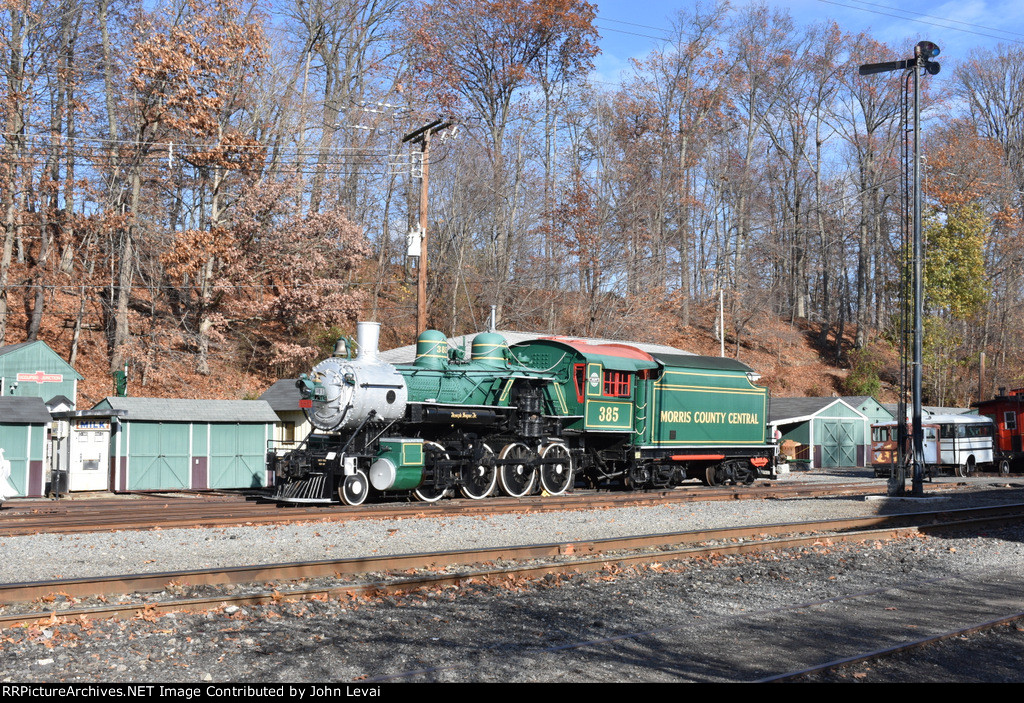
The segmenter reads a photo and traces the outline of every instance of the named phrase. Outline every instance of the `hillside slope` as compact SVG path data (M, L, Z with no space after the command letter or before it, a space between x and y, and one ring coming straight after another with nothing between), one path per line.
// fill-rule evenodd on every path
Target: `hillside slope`
M748 324L738 350L734 338L727 334L726 355L744 362L762 375L760 383L768 387L774 396L820 396L843 395L842 383L849 373L849 369L835 363L834 335L829 336L826 349L816 348L821 330L808 324L794 324L768 316L762 316ZM225 337L211 351L211 373L203 376L195 371L195 356L184 349L170 349L159 357L137 361L130 367L129 394L133 396L230 399L255 398L279 378L290 374L288 369L259 367L247 359L244 340ZM103 334L94 327L81 333L76 369L86 378L79 386L79 408L87 408L114 392ZM720 347L712 331L714 310L709 306L696 314L694 326L682 328L659 326L644 331L642 339L667 344L698 354L718 356ZM72 332L60 316L46 316L55 323L44 325L39 337L65 359L70 356ZM15 313L7 340L8 344L24 341L24 316ZM74 309L78 301L70 297L54 303L63 310ZM884 384L879 399L884 402L896 399L893 391ZM852 347L852 339L843 339L845 351Z

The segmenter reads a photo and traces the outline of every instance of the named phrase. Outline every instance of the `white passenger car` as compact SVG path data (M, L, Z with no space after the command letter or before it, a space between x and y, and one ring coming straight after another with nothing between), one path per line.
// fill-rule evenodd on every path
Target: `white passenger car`
M994 442L995 426L990 418L979 415L964 414L960 415L930 415L922 422L924 462L926 473L937 474L948 471L960 476L967 476L979 469L990 470L994 465ZM872 452L871 461L876 477L888 476L897 459L897 422L872 424ZM908 452L910 430L908 422Z

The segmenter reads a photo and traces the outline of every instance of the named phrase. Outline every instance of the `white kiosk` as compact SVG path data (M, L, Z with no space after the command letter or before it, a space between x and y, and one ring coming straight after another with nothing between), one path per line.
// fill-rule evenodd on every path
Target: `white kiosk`
M70 420L68 447L68 491L100 491L109 489L110 418L76 418Z

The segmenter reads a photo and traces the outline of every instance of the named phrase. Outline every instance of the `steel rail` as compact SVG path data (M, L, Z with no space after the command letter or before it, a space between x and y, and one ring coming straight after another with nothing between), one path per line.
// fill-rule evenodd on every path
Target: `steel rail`
M0 629L42 620L65 621L83 617L122 617L141 613L210 608L229 603L250 604L308 597L409 592L431 586L455 585L470 580L514 575L520 578L535 578L554 573L581 573L642 563L731 554L745 554L794 548L808 545L877 541L942 529L958 529L1024 518L1024 504L1015 505L841 520L832 520L605 539L601 540L378 557L87 578L0 585L0 603L23 603L59 594L70 598L168 589L168 585L189 586L268 582L485 563L497 560L564 559L560 561L474 571L317 588L193 599L179 599L158 603L137 603L55 611L51 610L0 616ZM713 541L717 543L696 548L662 549L667 546ZM795 534L802 536L771 539L765 537ZM911 520L911 524L879 526ZM949 516L945 521L935 522L939 515ZM635 553L655 548L659 551Z
M795 681L817 673L820 673L847 666L879 660L900 653L920 649L950 639L986 631L1024 619L1024 612L1019 612L958 629L862 654L835 660L803 669L761 679L755 683L778 683Z
M853 484L812 484L724 489L669 490L654 492L614 493L578 493L559 497L495 498L481 501L461 500L443 501L435 504L398 502L355 507L333 505L282 508L264 503L220 501L206 501L199 503L171 502L156 506L149 500L104 501L106 505L98 507L76 504L73 508L48 505L26 511L22 505L14 512L0 511L0 536L16 536L46 533L59 534L101 531L239 526L301 522L326 522L354 520L557 511L681 503L693 501L772 499L827 496L882 494L878 485ZM961 484L937 484L952 489Z

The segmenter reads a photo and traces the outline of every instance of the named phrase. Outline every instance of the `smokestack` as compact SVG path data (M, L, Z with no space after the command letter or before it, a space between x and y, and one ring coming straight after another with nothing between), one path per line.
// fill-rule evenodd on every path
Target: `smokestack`
M380 329L380 324L375 322L359 322L357 325L357 339L358 349L357 360L362 361L376 362L378 359L378 349Z

